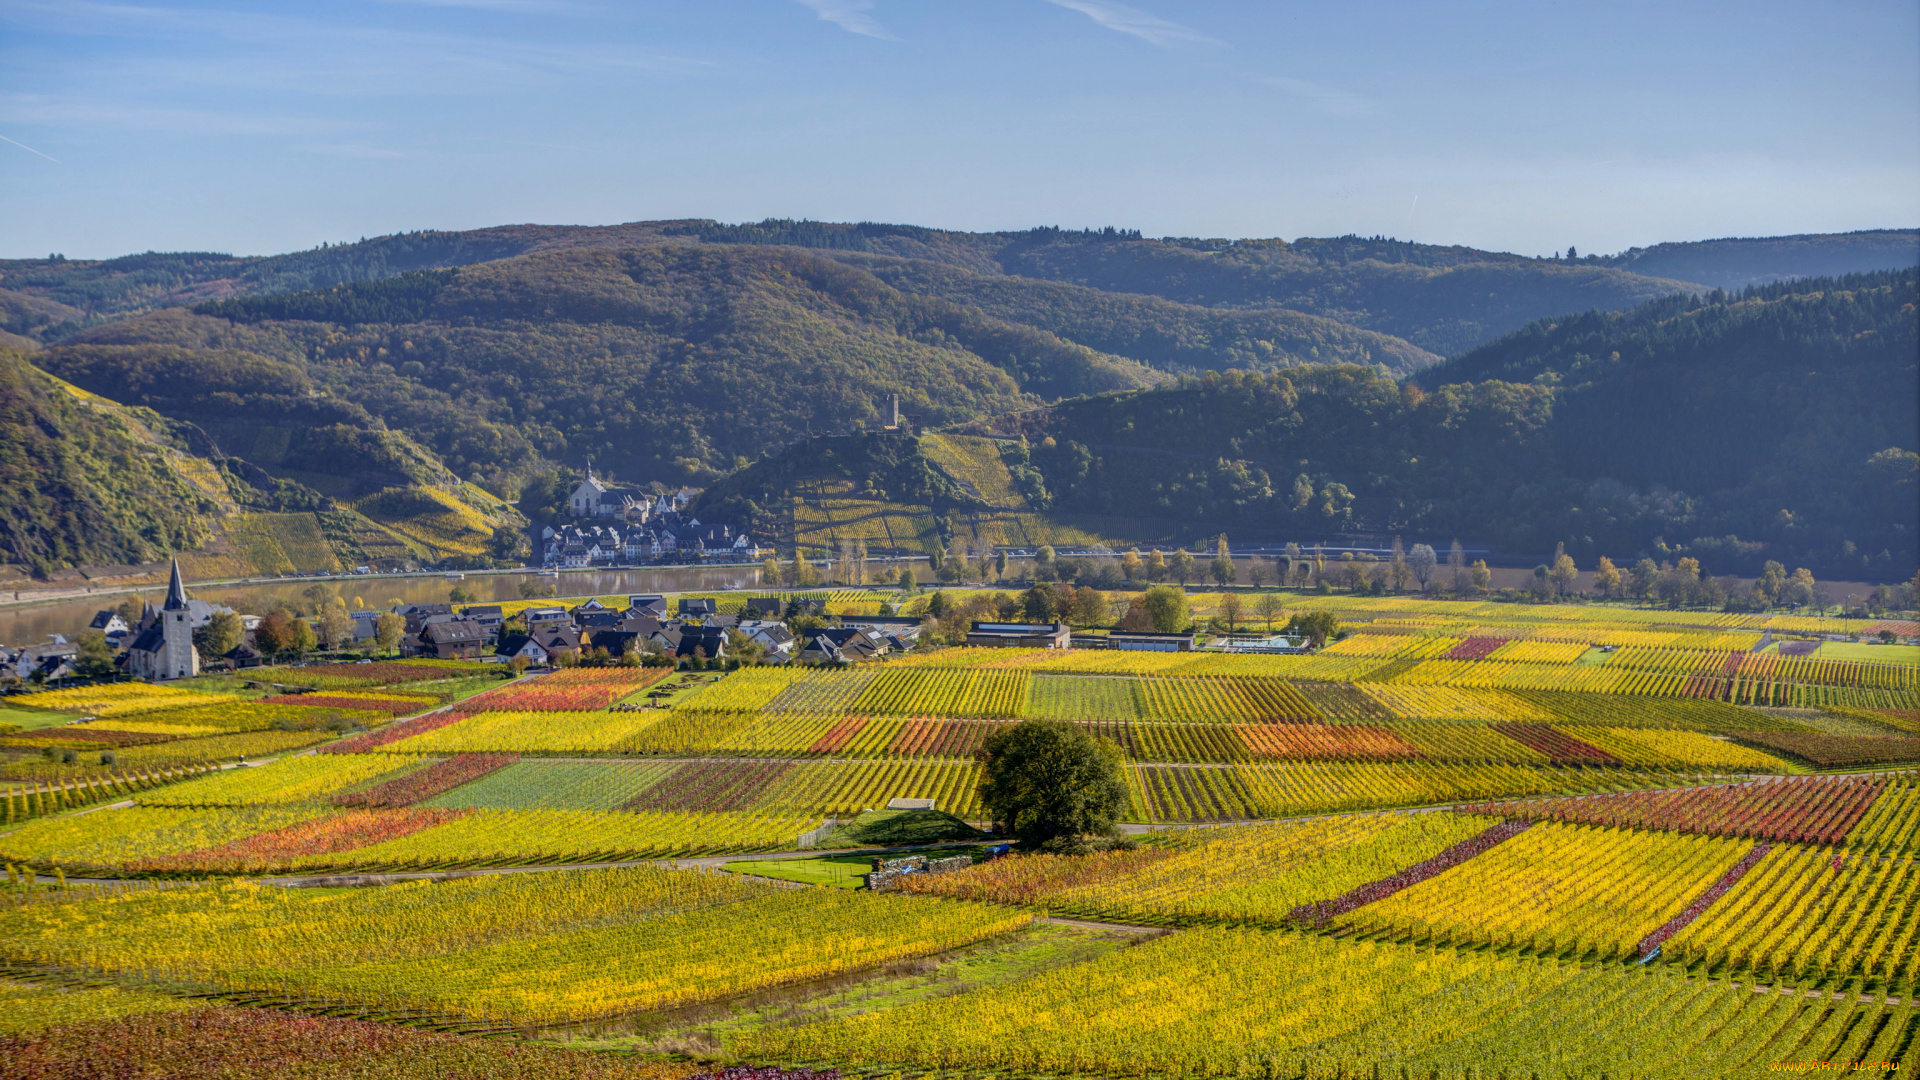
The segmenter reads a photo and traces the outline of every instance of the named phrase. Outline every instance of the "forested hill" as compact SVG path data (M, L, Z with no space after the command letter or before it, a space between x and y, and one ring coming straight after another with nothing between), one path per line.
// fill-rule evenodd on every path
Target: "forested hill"
M1212 373L1170 387L1066 403L1005 418L974 430L1025 440L1018 458L1040 474L1030 499L1108 536L1134 531L1195 542L1221 530L1245 541L1311 540L1350 531L1401 532L1431 540L1460 536L1489 541L1506 554L1546 554L1562 541L1579 558L1696 555L1714 574L1754 570L1769 557L1837 572L1900 578L1920 559L1920 429L1914 271L1769 286L1741 294L1656 301L1630 312L1551 320L1401 384L1361 367L1308 367L1268 374ZM775 476L757 486L751 471L729 482L741 490L778 489Z
M1128 230L1072 231L1048 228L1002 233L968 233L915 226L772 220L742 226L684 219L592 227L515 225L460 232L416 231L275 256L151 252L108 260L0 259L0 331L53 342L91 325L161 307L369 282L420 270L454 268L542 252L617 249L665 243L803 247L851 260L899 259L938 263L982 275L1050 280L1204 308L1279 309L1321 317L1412 342L1414 355L1455 353L1485 343L1536 318L1587 308L1620 309L1658 295L1794 277L1907 266L1920 256L1920 234L1910 230L1663 244L1610 256L1540 259L1483 250L1360 237L1242 240L1143 237ZM1159 309L1143 336L1124 332L1108 340L1138 339L1148 346L1169 329L1171 309ZM1217 332L1187 315L1173 331L1187 344ZM1301 329L1296 315L1294 328L1258 343L1329 338L1324 328ZM1241 346L1243 325L1224 327L1224 353L1259 355ZM1338 350L1377 349L1368 338L1337 343ZM1191 349L1180 349L1179 366L1206 360ZM926 284L954 284L913 271L908 278ZM1406 367L1390 355L1381 362L1391 371Z
M1456 246L1423 245L1376 237L1232 240L1192 238L1149 239L1129 230L1074 231L1051 228L992 234L953 233L916 227L769 221L743 226L708 225L688 232L707 243L780 244L825 248L848 257L855 253L946 263L967 271L1066 282L1111 293L1138 294L1205 308L1282 308L1401 338L1428 352L1444 354L1473 347L1545 315L1594 307L1614 309L1699 286L1582 262L1539 259Z
M89 399L34 369L24 351L0 346L0 562L45 570L83 563L126 563L158 559L173 551L197 546L209 537L215 502L181 475L159 437L142 422L141 414Z
M1920 265L1920 230L1870 230L1839 234L1809 234L1760 238L1733 238L1683 243L1666 243L1596 258L1595 262L1647 275L1679 279L1732 290L1788 279L1902 269Z
M937 297L978 308L994 317L1043 329L1088 347L1139 360L1162 370L1193 374L1209 370L1245 369L1267 370L1307 363L1354 363L1378 367L1392 375L1412 374L1441 358L1400 338L1350 326L1332 319L1274 307L1231 309L1201 307L1140 294L1111 292L1078 285L1000 274L979 273L940 262L846 254L838 257L861 266L901 291Z
M1644 491L1666 488L1693 493L1721 510L1714 531L1819 546L1851 541L1863 548L1912 551L1919 520L1912 472L1920 445L1920 329L1916 316L1916 270L1777 283L1731 294L1663 299L1626 313L1593 313L1546 321L1421 374L1422 385L1494 380L1555 382L1554 441L1561 468L1572 477L1615 480Z
M1137 388L1164 378L1150 368L937 299L901 294L868 274L810 252L776 248L677 244L538 254L318 291L214 301L189 310L168 309L95 328L44 350L41 366L86 388L194 421L243 457L264 431L343 424L391 429L426 447L459 476L511 497L532 474L591 456L607 470L636 479L710 477L812 431L842 431L877 418L892 393L917 423L949 423L1082 394Z
M1735 353L1745 354L1754 367L1775 368L1809 362L1821 370L1845 369L1867 357L1881 358L1898 340L1913 341L1912 309L1917 270L1906 270L1810 278L1703 295L1679 295L1654 301L1624 312L1589 311L1540 320L1501 339L1424 370L1417 381L1425 385L1492 379L1527 381L1549 374L1570 384L1591 380L1611 369L1647 367Z

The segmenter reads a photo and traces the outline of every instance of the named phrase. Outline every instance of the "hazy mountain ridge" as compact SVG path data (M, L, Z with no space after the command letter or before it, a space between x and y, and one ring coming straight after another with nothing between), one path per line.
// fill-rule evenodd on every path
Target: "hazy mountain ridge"
M666 242L795 246L941 262L977 273L1028 275L1212 306L1224 304L1291 307L1410 339L1442 354L1482 343L1535 317L1594 306L1620 307L1681 286L1743 285L1764 276L1791 277L1896 268L1888 259L1920 252L1920 233L1910 230L1677 243L1576 260L1546 260L1455 245L1427 245L1376 237L1227 240L1192 238L1147 239L1123 229L1079 232L1049 228L1002 233L975 233L902 225L771 220L735 226L700 219L599 226L511 225L464 231L418 231L272 256L150 252L106 260L0 259L0 330L51 341L97 322L150 309L235 296L322 289L425 269L450 268L545 251L625 247ZM1505 290L1486 311L1457 310L1437 322L1429 313L1386 310L1387 302L1432 273L1478 266L1478 278L1424 290L1458 304L1482 284ZM25 312L34 301L61 306ZM1756 252L1764 254L1767 271L1755 269ZM1525 295L1530 282L1539 286L1539 297ZM1228 268L1202 267L1210 259Z
M1600 263L1651 275L1694 281L1715 287L1738 290L1748 286L1805 277L1830 277L1920 265L1920 230L1865 230L1839 234L1810 234L1757 238L1730 238L1683 243L1665 243L1598 258Z

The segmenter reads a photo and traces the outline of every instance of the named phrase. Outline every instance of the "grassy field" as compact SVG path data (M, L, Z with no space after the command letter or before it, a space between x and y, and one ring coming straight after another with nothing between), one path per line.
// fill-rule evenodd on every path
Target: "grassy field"
M1859 660L1889 663L1920 664L1920 645L1890 645L1860 642L1842 642L1826 641L1812 655L1819 659L1842 660Z
M11 706L0 704L0 724L9 724L23 731L34 730L69 723L75 718L72 714Z
M851 855L787 860L751 860L726 863L722 868L728 872L844 889L859 889L864 887L864 875L872 870L872 858Z

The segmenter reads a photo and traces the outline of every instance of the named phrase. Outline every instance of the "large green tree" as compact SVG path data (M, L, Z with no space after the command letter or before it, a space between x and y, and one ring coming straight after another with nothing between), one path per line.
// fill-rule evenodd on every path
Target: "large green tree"
M1118 747L1065 721L1025 720L988 737L980 753L983 769L980 798L997 823L1031 851L1051 842L1071 844L1084 837L1110 834L1130 802L1121 771L1122 755Z
M1163 585L1157 585L1147 589L1142 598L1143 607L1152 621L1154 630L1163 633L1177 633L1188 627L1192 622L1191 608L1184 589Z

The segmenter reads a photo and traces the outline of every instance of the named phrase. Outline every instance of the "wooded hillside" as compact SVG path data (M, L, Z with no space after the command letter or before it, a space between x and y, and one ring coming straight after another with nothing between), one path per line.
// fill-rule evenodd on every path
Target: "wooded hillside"
M1002 437L1005 459L1034 474L1025 502L1103 533L1201 540L1222 530L1245 541L1307 541L1357 531L1480 539L1510 553L1547 553L1563 541L1577 558L1697 555L1715 572L1751 571L1770 558L1832 570L1899 577L1915 562L1920 480L1915 272L1910 271L1776 285L1732 294L1659 300L1622 314L1596 313L1544 322L1401 383L1356 366L1300 367L1272 373L1214 372L1170 387L1065 403L972 428ZM780 469L755 467L729 480L725 490L759 503L795 487Z

